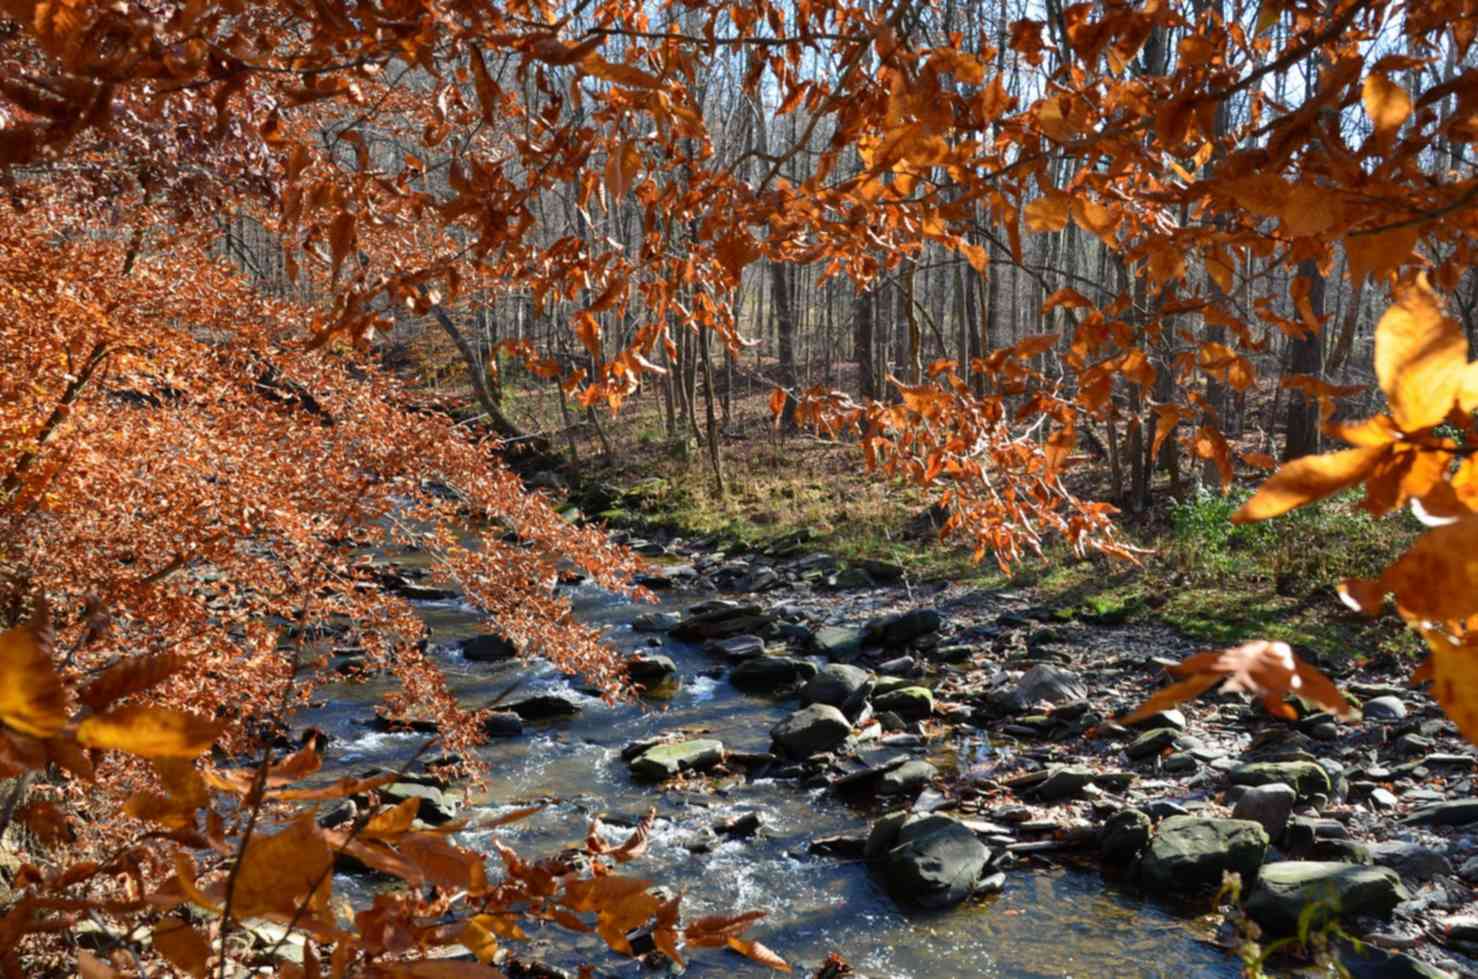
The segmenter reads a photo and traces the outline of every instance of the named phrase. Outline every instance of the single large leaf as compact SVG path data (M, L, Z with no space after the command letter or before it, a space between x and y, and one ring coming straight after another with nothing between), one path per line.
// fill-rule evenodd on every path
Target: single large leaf
M1467 341L1457 322L1443 314L1440 298L1421 277L1397 291L1397 304L1388 309L1376 327L1375 366L1381 389L1386 393L1394 420L1403 431L1414 432L1440 424L1455 405L1467 364Z
M77 731L78 742L89 748L118 750L148 758L195 758L207 750L221 731L221 725L185 711L166 708L142 706L126 706L84 719Z
M40 738L48 738L60 732L65 725L67 712L65 691L53 664L49 646L51 634L47 607L43 601L38 604L32 620L0 634L0 721L22 733Z
M1234 523L1254 522L1277 516L1303 505L1326 497L1363 480L1389 451L1389 445L1357 447L1326 454L1302 457L1285 465L1262 484L1254 495L1231 517Z
M249 842L241 856L231 900L232 911L235 916L243 918L272 913L294 915L301 904L311 916L324 912L328 904L331 882L332 853L326 840L310 815L305 815L275 835L255 837Z
M1469 518L1425 532L1381 577L1380 583L1384 591L1395 593L1398 607L1408 619L1434 621L1463 621L1478 612L1478 518Z

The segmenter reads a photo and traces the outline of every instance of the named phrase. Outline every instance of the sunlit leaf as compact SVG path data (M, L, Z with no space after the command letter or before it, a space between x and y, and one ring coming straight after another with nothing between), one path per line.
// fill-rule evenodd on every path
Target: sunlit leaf
M77 727L78 742L89 748L122 751L147 758L194 758L207 751L221 731L221 725L185 711L161 707L127 706L87 718Z
M1352 448L1322 455L1305 456L1286 464L1260 486L1257 491L1231 518L1237 523L1253 522L1281 515L1295 508L1324 498L1362 481L1389 451L1386 445Z

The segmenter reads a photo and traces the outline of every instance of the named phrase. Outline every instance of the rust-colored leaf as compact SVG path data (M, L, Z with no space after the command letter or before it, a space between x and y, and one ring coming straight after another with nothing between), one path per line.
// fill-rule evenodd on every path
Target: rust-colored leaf
M174 653L164 653L127 658L111 666L81 690L79 700L95 712L101 712L122 698L151 689L164 680L183 669L186 664L185 658Z
M1422 633L1431 651L1432 681L1432 693L1444 711L1470 743L1478 744L1478 638L1470 634L1459 641L1435 629L1423 629Z
M1376 72L1367 76L1362 89L1362 102L1378 136L1387 137L1394 133L1410 116L1412 109L1412 100L1408 93L1389 79L1384 73Z
M1443 314L1440 298L1422 276L1398 290L1396 304L1386 311L1376 328L1375 367L1379 382L1389 401L1392 417L1402 430L1412 433L1441 423L1456 402L1467 365L1467 340L1457 322Z
M189 712L161 707L127 706L87 718L77 727L78 742L89 748L122 751L147 758L195 758L207 750L219 734L221 726Z
M31 621L0 633L0 720L13 729L34 737L47 738L60 732L67 720L66 694L52 660L50 649L52 635L48 608L44 600L38 597Z
M311 917L326 913L331 885L332 854L324 837L310 815L306 814L276 834L253 837L241 854L232 897L232 913L240 918L276 913L292 915L302 906Z
M1286 643L1257 640L1217 652L1198 653L1168 671L1181 681L1159 692L1138 709L1121 719L1120 723L1130 724L1198 695L1222 680L1222 690L1243 692L1259 696L1265 709L1276 716L1291 718L1296 714L1283 700L1291 694L1322 706L1338 716L1346 716L1351 713L1349 704L1334 684L1321 672L1295 655Z
M152 942L155 949L177 969L197 979L206 977L211 950L210 942L186 921L173 917L167 917L160 920L153 929Z
M1352 448L1322 455L1306 456L1286 464L1262 484L1257 491L1231 518L1234 523L1255 522L1280 515L1305 504L1322 499L1363 480L1389 451L1387 445Z
M773 970L788 973L792 971L790 965L782 958L758 941L745 940L736 936L730 936L727 941L727 947Z

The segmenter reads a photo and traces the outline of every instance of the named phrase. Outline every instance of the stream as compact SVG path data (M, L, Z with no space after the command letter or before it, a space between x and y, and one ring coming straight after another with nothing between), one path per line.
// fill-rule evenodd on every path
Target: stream
M492 815L531 801L554 800L545 811L497 831L499 838L526 856L549 854L582 842L594 816L610 840L622 840L650 806L658 810L649 851L621 871L684 890L683 917L759 909L770 913L747 933L788 959L798 975L809 975L835 950L863 977L909 979L952 976L1029 977L1233 977L1240 974L1238 961L1209 943L1210 926L1107 883L1099 872L1036 859L1009 869L1004 892L945 912L901 911L861 862L807 853L811 839L837 833L865 833L878 808L852 806L821 788L809 790L792 781L729 777L703 793L634 782L619 754L626 744L676 728L720 738L731 751L769 751L771 727L797 705L795 699L746 695L725 681L723 664L694 644L660 636L661 649L650 647L651 634L634 632L630 623L641 612L685 609L705 596L667 592L658 605L635 604L586 584L563 586L581 620L608 628L608 641L625 652L661 652L676 661L682 684L669 699L610 706L542 662L469 663L456 651L456 641L483 632L478 613L454 600L415 603L430 628L433 650L461 702L480 707L518 679L525 681L512 699L548 692L578 702L583 710L573 719L529 724L521 737L495 740L479 750L493 772L489 797L464 815ZM341 773L400 765L424 739L424 735L373 732L363 724L388 680L325 687L322 706L298 712L294 724L315 726L332 736L324 762ZM607 950L598 938L550 927L532 931L528 957L569 969L591 962L601 977L657 974ZM770 975L769 969L722 949L692 949L686 975L701 977ZM718 820L753 810L763 813L764 829L751 839L718 839L710 852L694 853L685 845ZM370 893L361 878L339 875L334 887L358 902ZM455 838L461 845L487 850L487 833L464 832Z

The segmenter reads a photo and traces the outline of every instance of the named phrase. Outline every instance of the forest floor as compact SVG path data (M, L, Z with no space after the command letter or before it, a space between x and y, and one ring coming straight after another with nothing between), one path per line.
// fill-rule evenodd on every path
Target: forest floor
M768 406L769 386L745 380L736 384L721 441L726 493L718 494L705 448L690 427L671 437L656 388L629 401L615 417L603 411L592 418L573 405L562 416L557 394L549 385L508 390L508 414L530 430L549 434L565 461L560 473L577 488L601 487L599 509L586 513L617 527L646 527L758 546L799 532L810 536L808 547L850 562L883 561L902 566L912 580L1030 589L1065 620L1160 623L1207 644L1224 645L1252 638L1282 639L1315 658L1417 657L1421 643L1392 615L1371 621L1351 611L1338 599L1337 585L1343 578L1376 575L1420 533L1420 524L1405 511L1376 520L1359 511L1357 494L1348 494L1262 524L1235 527L1228 519L1265 473L1249 471L1223 496L1215 487L1174 498L1167 479L1156 484L1150 510L1121 516L1123 536L1147 552L1140 565L1052 548L1005 573L989 558L977 565L964 544L940 540L927 519L931 497L923 489L866 472L856 443L774 431ZM1107 491L1106 466L1087 463L1072 474L1080 493L1091 498Z

